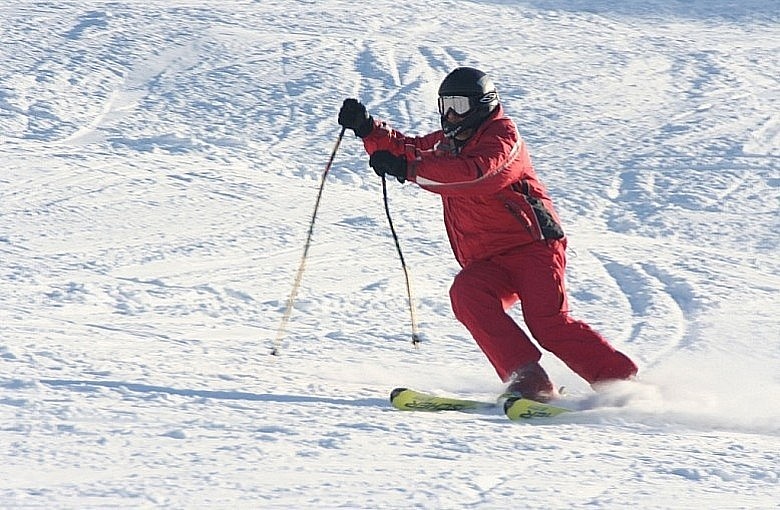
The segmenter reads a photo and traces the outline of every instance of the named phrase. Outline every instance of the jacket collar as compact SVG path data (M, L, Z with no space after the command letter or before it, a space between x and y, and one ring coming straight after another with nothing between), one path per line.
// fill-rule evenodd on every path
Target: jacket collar
M455 142L455 145L461 150L474 140L480 137L491 122L504 116L503 106L499 103L490 115L482 122L468 139Z

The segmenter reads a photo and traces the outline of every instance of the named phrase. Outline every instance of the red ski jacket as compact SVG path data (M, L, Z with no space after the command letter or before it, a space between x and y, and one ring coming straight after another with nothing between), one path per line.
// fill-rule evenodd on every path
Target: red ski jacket
M512 120L505 116L500 105L458 152L440 130L421 137L408 137L376 120L374 130L362 140L369 155L378 150L386 150L396 155L405 155L408 162L408 179L429 191L439 194L442 198L446 230L456 258L462 267L533 242L548 239L559 239L563 237L560 221L546 190L534 171L526 146Z

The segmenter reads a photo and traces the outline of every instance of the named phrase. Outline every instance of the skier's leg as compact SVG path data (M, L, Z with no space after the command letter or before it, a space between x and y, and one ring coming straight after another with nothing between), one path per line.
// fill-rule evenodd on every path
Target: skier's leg
M591 384L614 379L629 379L637 373L637 366L626 356L612 347L605 338L584 322L573 319L569 313L564 281L565 263L565 241L552 241L548 243L535 243L523 251L520 259L514 261L515 282L520 290L524 318L529 330L540 346L556 355L574 371Z
M523 331L504 311L517 301L517 296L509 285L511 279L507 271L500 266L489 262L479 262L470 265L457 275L450 289L450 295L453 312L458 320L467 328L498 374L502 381L507 381L517 368L539 360L542 355Z

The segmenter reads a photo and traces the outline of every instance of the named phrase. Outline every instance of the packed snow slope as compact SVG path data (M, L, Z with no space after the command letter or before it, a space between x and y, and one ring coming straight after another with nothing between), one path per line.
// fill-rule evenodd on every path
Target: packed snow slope
M778 508L780 490L780 5L776 0L522 1L375 1L3 0L0 8L0 508ZM494 398L503 385L449 309L448 287L458 268L448 248L438 198L410 184L388 183L389 205L410 270L423 344L414 350L403 274L384 214L381 186L356 138L345 136L327 178L301 283L277 356L270 356L300 262L322 174L339 133L336 116L343 98L358 96L375 116L412 135L437 129L436 92L440 80L457 65L472 65L490 73L563 217L570 245L568 283L574 316L587 320L641 365L639 381L597 394L552 356L542 358L557 384L567 386L569 406L600 405L550 422L510 423L498 412L478 415L403 413L388 406L389 391L398 385L474 398Z

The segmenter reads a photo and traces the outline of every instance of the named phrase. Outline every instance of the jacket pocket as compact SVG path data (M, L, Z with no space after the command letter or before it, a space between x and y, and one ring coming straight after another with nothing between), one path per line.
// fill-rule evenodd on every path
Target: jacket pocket
M560 239L564 237L564 232L561 226L554 218L544 205L540 199L532 196L526 195L525 198L531 207L537 220L543 239L549 240L552 239Z
M533 223L525 212L513 202L506 202L504 206L526 230L531 238L537 240L541 238L542 233Z

